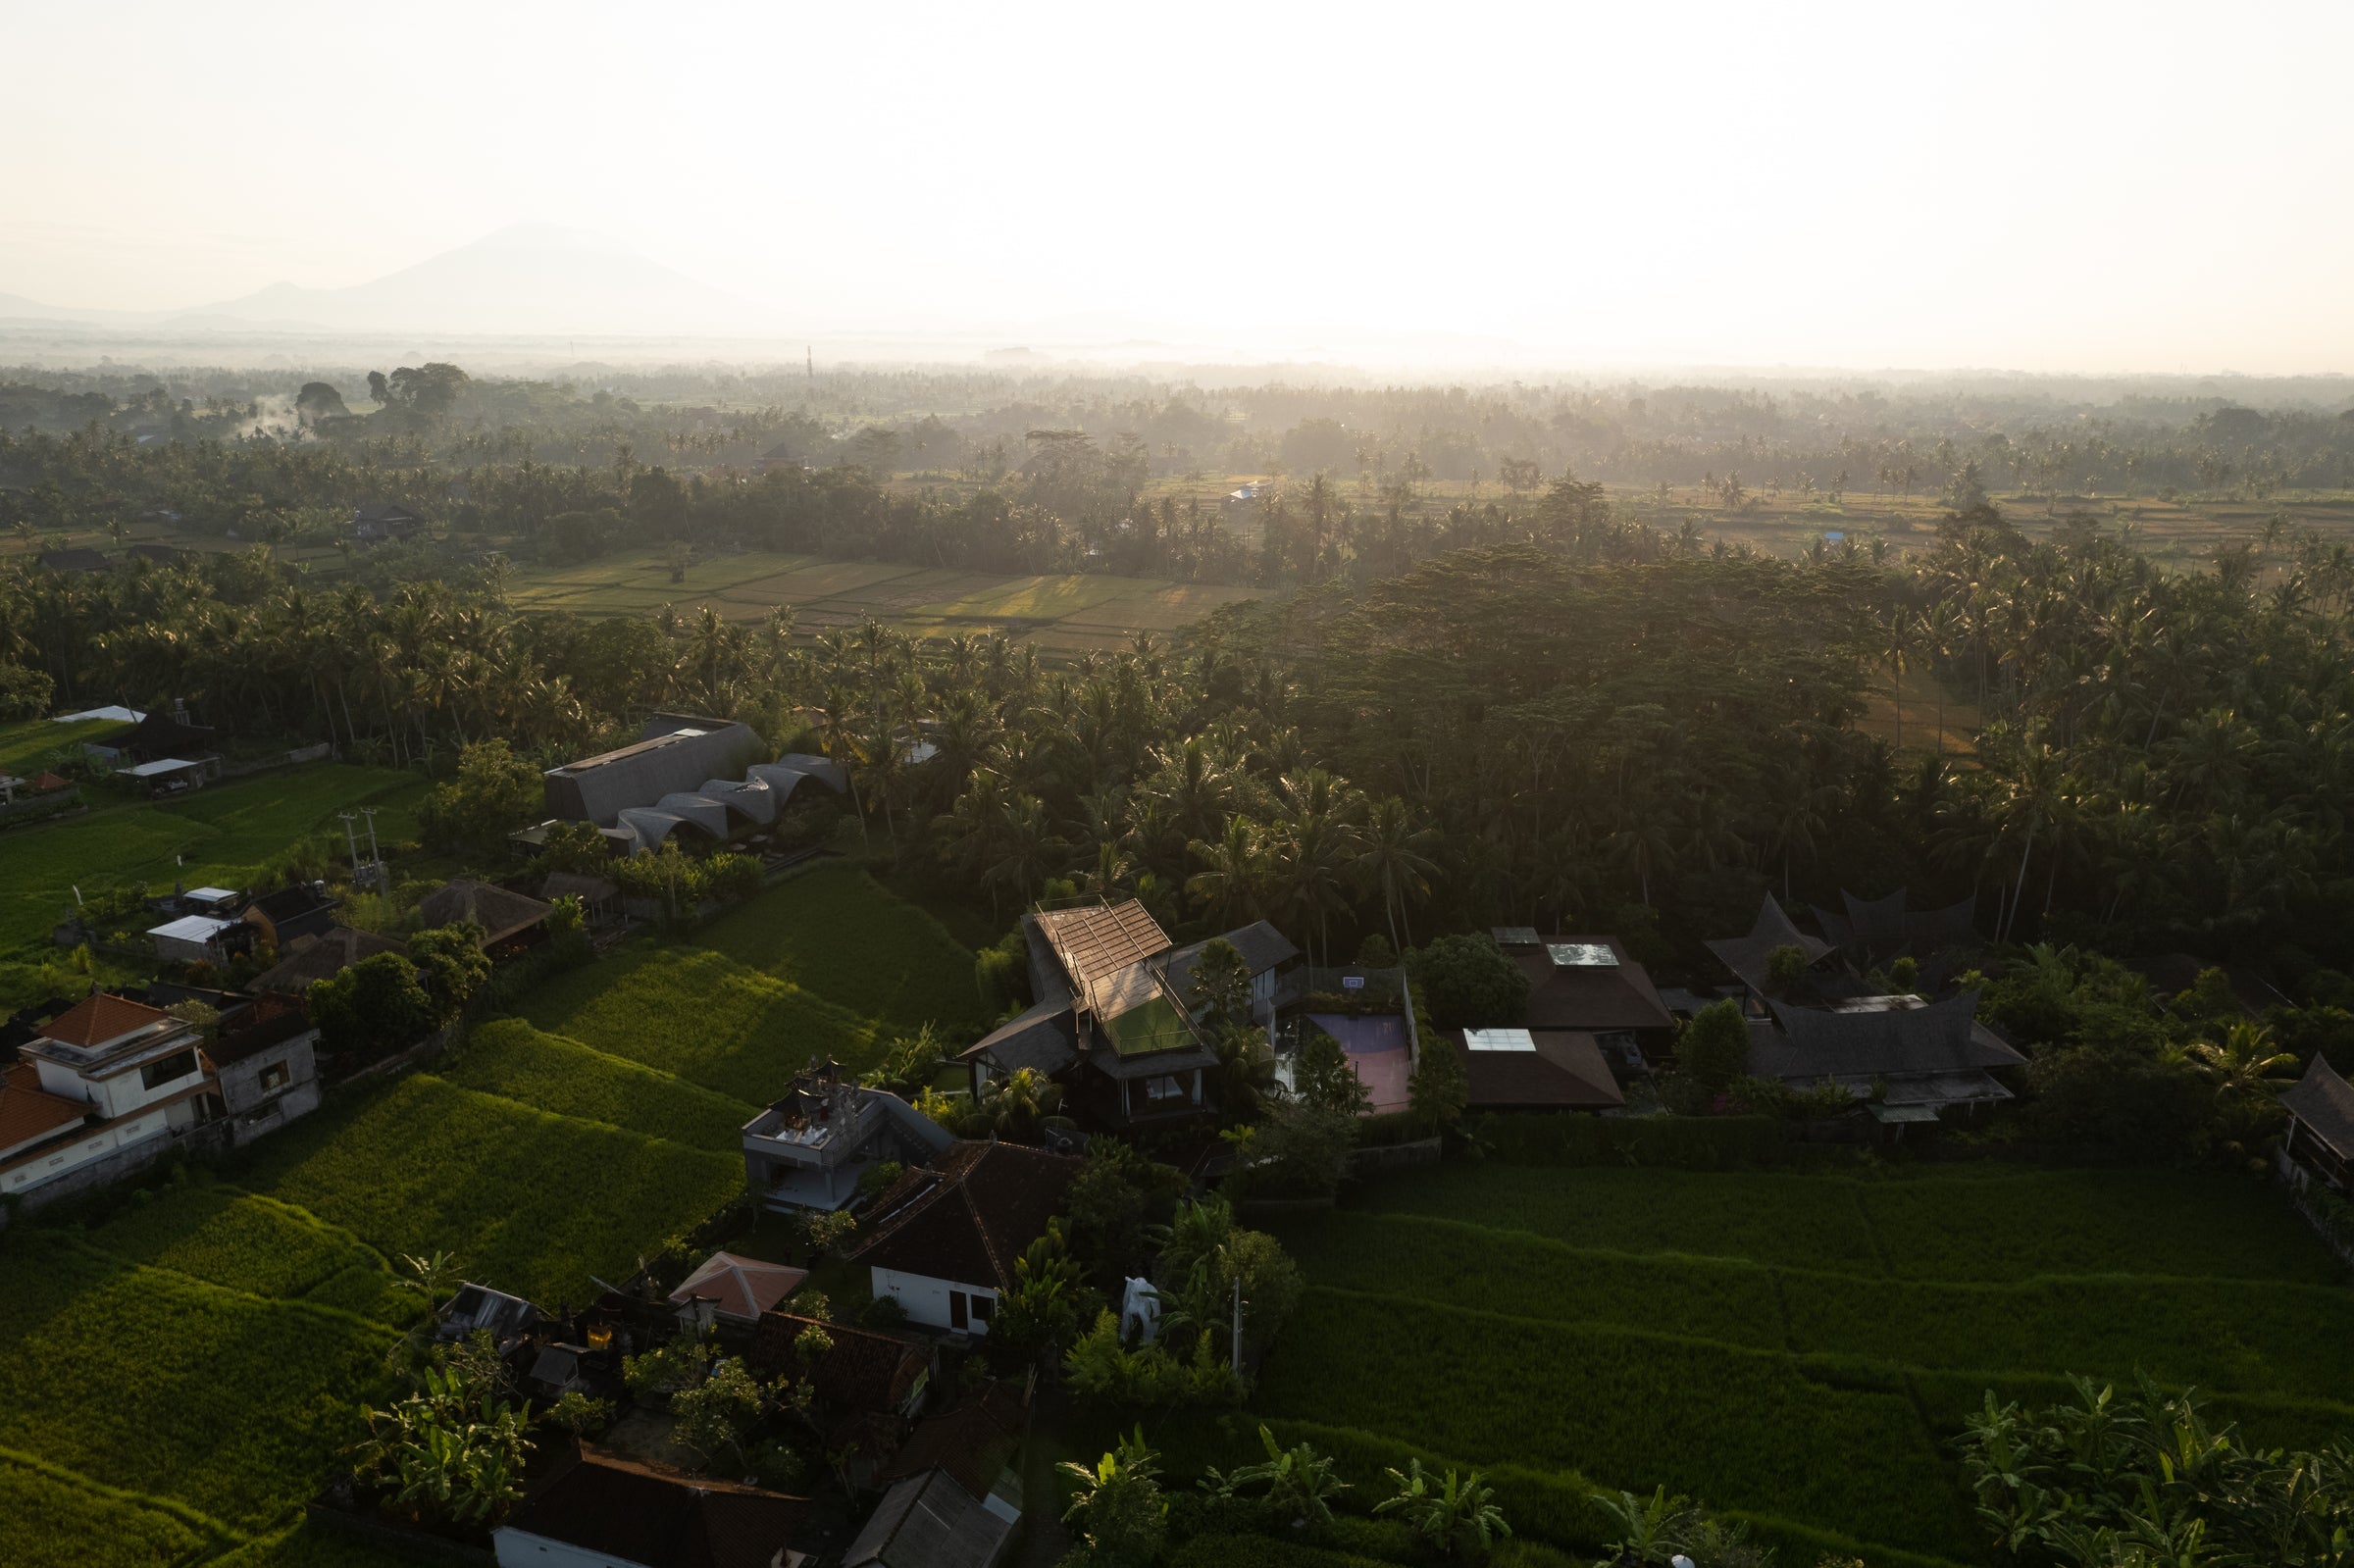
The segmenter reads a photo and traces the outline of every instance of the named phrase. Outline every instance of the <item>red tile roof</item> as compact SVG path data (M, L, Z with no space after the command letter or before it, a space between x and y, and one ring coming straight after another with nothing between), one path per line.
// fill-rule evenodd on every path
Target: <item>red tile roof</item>
M876 1226L869 1239L850 1257L860 1264L1002 1290L1012 1289L1014 1262L1062 1208L1064 1193L1082 1167L1081 1160L1005 1142L954 1142L932 1166L908 1172L875 1204Z
M89 1108L86 1104L50 1093L41 1087L37 1069L30 1063L14 1063L0 1077L0 1150L9 1149L81 1123Z
M507 1521L509 1527L607 1557L651 1568L772 1568L804 1528L808 1501L722 1481L691 1477L585 1448L559 1461Z
M719 1313L750 1324L795 1290L807 1277L807 1270L737 1256L723 1251L714 1253L668 1296L671 1301L682 1305L694 1298L713 1300Z
M806 1362L796 1342L801 1334L820 1320L771 1310L762 1315L748 1360L762 1376L810 1381L815 1393L838 1417L898 1411L930 1369L930 1355L922 1346L892 1335L837 1323L822 1324L832 1347Z
M40 1028L40 1037L77 1047L93 1047L130 1034L155 1023L172 1021L170 1013L104 992L96 992Z

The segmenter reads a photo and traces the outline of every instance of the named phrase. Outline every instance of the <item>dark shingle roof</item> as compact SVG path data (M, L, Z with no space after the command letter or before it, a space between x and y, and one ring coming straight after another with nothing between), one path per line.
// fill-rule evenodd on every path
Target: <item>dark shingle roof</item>
M2341 1156L2354 1159L2354 1088L2317 1052L2299 1083L2280 1096L2283 1106Z
M958 1141L931 1167L907 1172L875 1205L877 1220L872 1237L851 1256L856 1263L1001 1290L1013 1287L1013 1262L1060 1211L1065 1191L1081 1168L1081 1160L1010 1143Z
M1531 1029L1534 1051L1473 1051L1465 1044L1461 1031L1448 1031L1447 1039L1465 1068L1469 1105L1601 1109L1622 1107L1625 1099L1591 1034Z
M804 1525L807 1501L727 1482L691 1477L585 1448L559 1462L508 1520L507 1527L577 1546L606 1558L652 1568L771 1568Z
M1749 935L1740 937L1713 939L1705 945L1751 988L1762 993L1766 987L1767 962L1772 951L1781 946L1797 946L1811 965L1832 950L1832 943L1802 934L1770 892L1766 893Z
M249 907L260 912L276 924L316 911L331 908L333 902L307 885L299 885L263 894L253 899Z
M470 920L485 930L482 946L489 947L543 921L552 908L548 904L486 883L463 879L452 881L425 897L418 908L425 928L439 928Z
M1013 1526L985 1507L946 1471L935 1469L894 1483L842 1559L844 1568L983 1568L994 1560Z
M984 1056L1007 1073L1030 1067L1052 1077L1077 1061L1076 1025L1068 996L1038 1003L999 1027L959 1054L964 1061Z
M1300 956L1299 949L1273 926L1264 920L1222 934L1222 938L1237 948L1248 971L1255 976ZM1171 988L1190 1005L1194 1003L1191 988L1193 971L1207 943L1206 939L1171 951L1165 964Z
M1546 942L1607 946L1617 959L1615 966L1564 967L1555 965L1547 945L1510 955L1532 982L1524 1020L1529 1028L1593 1032L1673 1028L1673 1020L1653 986L1646 970L1631 959L1615 936L1549 936Z
M2025 1065L2026 1058L1974 1020L1977 991L1971 990L1919 1008L1860 1012L1834 1012L1769 1003L1778 1032L1752 1031L1749 1070L1757 1076L1790 1081L1979 1071Z
M1955 904L1938 909L1914 911L1908 907L1909 889L1901 888L1881 899L1868 901L1842 890L1842 912L1816 907L1817 918L1836 945L1903 943L1925 952L1941 947L1972 944L1977 940L1974 926L1975 890Z
M389 951L406 957L407 945L396 938L335 926L316 937L306 937L282 950L280 963L256 977L251 986L258 990L303 994L314 982L330 979L343 969L366 958Z

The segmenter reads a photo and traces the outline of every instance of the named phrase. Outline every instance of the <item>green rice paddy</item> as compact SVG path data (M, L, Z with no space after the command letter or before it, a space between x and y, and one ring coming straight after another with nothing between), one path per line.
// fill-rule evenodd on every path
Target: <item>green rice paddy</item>
M887 563L835 561L816 556L762 552L722 555L690 567L684 583L673 583L666 552L648 550L616 555L577 567L533 569L516 574L509 600L521 610L562 610L596 617L654 614L667 604L686 614L707 605L727 620L756 620L787 607L804 632L854 626L871 617L920 636L999 632L1050 650L1074 652L1124 647L1138 632L1172 632L1225 604L1264 595L1257 589L1092 575L1010 578Z
M1646 1169L1541 1169L1489 1162L1401 1174L1373 1186L1352 1207L1283 1229L1311 1286L1267 1361L1253 1412L1370 1466L1372 1456L1408 1453L1501 1470L1514 1523L1574 1551L1601 1545L1577 1498L1587 1487L1677 1490L1755 1520L1763 1538L1802 1550L1854 1549L1870 1562L1989 1562L1950 1443L1985 1392L2042 1403L2065 1395L2067 1374L2200 1388L2258 1443L2318 1444L2354 1430L2354 1298L2342 1270L2264 1183L2194 1173L1936 1167L1890 1175L1705 1174Z

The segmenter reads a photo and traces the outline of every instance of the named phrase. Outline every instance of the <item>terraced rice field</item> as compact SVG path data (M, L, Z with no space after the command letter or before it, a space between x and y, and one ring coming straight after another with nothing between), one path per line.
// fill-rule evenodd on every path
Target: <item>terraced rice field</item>
M2191 1173L2015 1171L1958 1167L1881 1177L1523 1168L1492 1163L1399 1176L1370 1189L1359 1205L1283 1230L1311 1286L1269 1359L1254 1405L1286 1435L1307 1435L1373 1474L1405 1452L1500 1468L1508 1513L1572 1549L1599 1545L1577 1499L1588 1483L1644 1492L1663 1484L1749 1517L1799 1561L1835 1546L1879 1563L1990 1561L1949 1444L1986 1391L2039 1403L2063 1395L2068 1373L2199 1387L2257 1442L2318 1445L2354 1427L2354 1297L2342 1270L2263 1185Z
M528 998L523 1013L537 1028L746 1103L765 1103L780 1093L793 1072L830 1055L855 1070L874 1064L891 1038L933 1023L953 1043L977 1037L982 1020L968 952L935 921L898 899L854 866L821 865L719 919L686 950L643 943L621 950L593 968L561 978Z
M649 551L619 555L579 567L522 571L510 590L511 603L526 610L563 610L589 616L649 615L668 605L688 614L707 604L729 620L756 620L789 606L798 627L807 631L853 626L873 617L920 636L996 632L1061 652L1118 648L1140 632L1172 632L1225 604L1260 596L1263 590L1103 576L1007 578L884 563L832 561L821 557L763 552L724 556L689 568L686 583L673 583L666 556Z
M493 1021L453 1053L384 1087L353 1089L254 1148L232 1181L167 1184L87 1229L64 1211L0 1233L0 1563L117 1568L377 1568L406 1559L305 1524L300 1511L359 1434L361 1405L384 1394L386 1351L423 1303L396 1284L399 1255L448 1251L467 1277L549 1303L634 1273L640 1257L698 1224L742 1190L738 1130L813 1051L858 1060L880 1040L928 1021L970 1032L978 1009L968 950L854 868L825 865L767 891L680 946L633 946L530 998L531 1018ZM705 986L732 986L742 1005L714 1007ZM548 1018L576 1024L588 1039L538 1025Z

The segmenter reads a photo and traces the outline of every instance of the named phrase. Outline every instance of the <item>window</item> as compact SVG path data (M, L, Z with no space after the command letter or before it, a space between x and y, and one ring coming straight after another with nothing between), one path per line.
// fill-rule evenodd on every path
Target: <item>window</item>
M196 1050L189 1048L147 1064L140 1069L144 1087L151 1090L163 1085L193 1074L198 1070Z
M1175 1075L1164 1075L1146 1080L1146 1093L1149 1104L1188 1098L1187 1089L1183 1079Z
M965 1291L952 1290L948 1292L950 1325L952 1329L961 1331L969 1328L970 1324L968 1295Z
M284 1087L290 1080L286 1062L281 1061L264 1067L259 1076L259 1088L266 1092Z
M972 1319L976 1324L987 1326L994 1318L994 1297L976 1292L970 1296L969 1312Z

